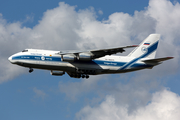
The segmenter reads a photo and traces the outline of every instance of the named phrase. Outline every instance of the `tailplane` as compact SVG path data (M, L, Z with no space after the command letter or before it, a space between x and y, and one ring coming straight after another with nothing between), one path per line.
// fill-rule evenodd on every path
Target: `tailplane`
M163 58L159 58L153 59L143 60L141 61L147 63L152 64L158 64L163 62L164 61L175 58L173 57L165 57Z
M152 59L155 58L156 52L158 45L159 40L160 38L160 34L151 34L139 45L140 46L136 48L127 56L131 57L142 58L148 58Z

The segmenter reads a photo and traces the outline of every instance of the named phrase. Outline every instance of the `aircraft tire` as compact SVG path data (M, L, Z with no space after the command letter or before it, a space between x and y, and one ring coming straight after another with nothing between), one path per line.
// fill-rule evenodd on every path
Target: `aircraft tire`
M82 78L85 78L85 75L82 75Z
M89 75L86 75L86 79L90 78L89 77Z
M33 72L33 69L31 67L29 70L29 73Z

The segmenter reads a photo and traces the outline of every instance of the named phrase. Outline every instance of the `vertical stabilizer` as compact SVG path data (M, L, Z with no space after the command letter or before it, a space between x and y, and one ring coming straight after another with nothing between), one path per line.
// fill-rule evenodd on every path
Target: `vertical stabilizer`
M156 52L158 45L159 40L160 38L160 34L151 34L139 45L140 46L136 48L127 56L131 57L142 58L151 58L151 59L155 58Z

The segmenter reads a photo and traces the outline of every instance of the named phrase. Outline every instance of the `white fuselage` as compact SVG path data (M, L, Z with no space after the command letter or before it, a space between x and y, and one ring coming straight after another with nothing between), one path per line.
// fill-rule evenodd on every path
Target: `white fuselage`
M94 75L101 74L116 73L131 72L129 71L139 70L141 69L153 67L153 65L149 65L142 62L138 59L133 57L123 56L116 56L110 55L112 56L107 55L107 56L96 59L89 61L82 61L66 62L62 61L61 56L62 55L57 54L59 51L38 50L36 50L38 49L28 49L28 51L20 52L9 57L9 60L11 63L30 68L44 69L53 71L63 71L69 73L76 73L84 71L87 73L85 74Z

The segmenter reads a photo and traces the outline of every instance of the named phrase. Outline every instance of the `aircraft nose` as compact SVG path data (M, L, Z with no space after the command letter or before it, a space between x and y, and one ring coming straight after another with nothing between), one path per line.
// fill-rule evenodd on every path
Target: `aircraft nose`
M8 59L12 64L12 57L11 55Z

